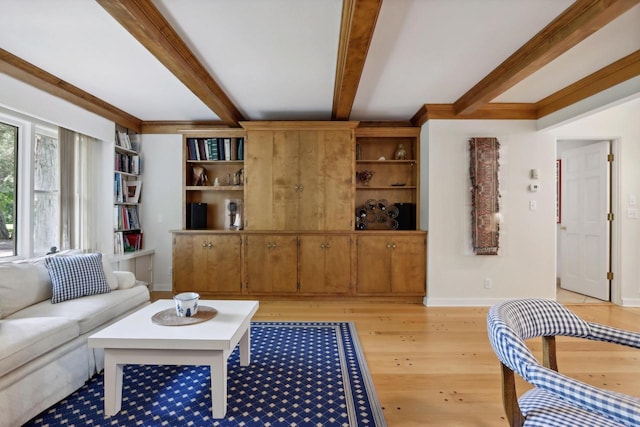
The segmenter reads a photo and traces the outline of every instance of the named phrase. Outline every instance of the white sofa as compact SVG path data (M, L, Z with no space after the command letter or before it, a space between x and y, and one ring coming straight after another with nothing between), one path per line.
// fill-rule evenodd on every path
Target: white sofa
M108 289L102 293L72 298L59 303L52 303L52 294L59 293L59 288L54 287L50 276L51 260L42 259L0 264L0 427L20 425L81 387L90 377L103 369L103 350L87 348L87 336L149 303L150 297L147 287L137 281L131 272L113 272L105 259L100 261Z

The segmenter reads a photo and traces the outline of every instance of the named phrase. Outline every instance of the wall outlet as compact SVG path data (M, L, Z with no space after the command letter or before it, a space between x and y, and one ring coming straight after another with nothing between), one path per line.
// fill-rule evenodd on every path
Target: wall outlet
M491 289L492 287L492 280L489 278L485 278L484 281L484 288L487 289Z

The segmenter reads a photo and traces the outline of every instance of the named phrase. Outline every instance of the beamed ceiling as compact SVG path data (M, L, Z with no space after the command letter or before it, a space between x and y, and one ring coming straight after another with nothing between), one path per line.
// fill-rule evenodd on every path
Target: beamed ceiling
M640 75L640 0L179 0L1 0L0 71L129 128L145 132L172 132L180 129L219 126L237 127L241 120L353 120L420 125L429 119L471 118L537 119Z

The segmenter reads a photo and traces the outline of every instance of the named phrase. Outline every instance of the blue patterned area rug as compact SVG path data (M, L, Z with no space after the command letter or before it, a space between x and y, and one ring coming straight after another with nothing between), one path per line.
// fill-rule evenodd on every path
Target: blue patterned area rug
M355 326L348 322L251 322L251 365L240 367L238 349L228 359L228 407L225 419L213 419L211 415L210 373L209 366L182 366L126 365L124 371L122 409L113 417L105 418L103 410L104 387L102 374L96 375L75 393L32 419L27 426L230 426L385 426L384 417L358 339Z

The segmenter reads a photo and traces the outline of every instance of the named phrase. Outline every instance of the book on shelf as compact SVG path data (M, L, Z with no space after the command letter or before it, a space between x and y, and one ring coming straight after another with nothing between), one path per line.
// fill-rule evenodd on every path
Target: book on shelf
M234 138L230 139L230 151L229 160L238 160L238 138Z
M198 160L208 160L206 153L205 144L204 139L200 138L201 139L196 139L196 141L198 152Z
M143 248L143 232L139 231L129 232L119 231L114 233L114 254L121 254L138 251Z
M224 160L225 158L224 144L224 140L223 138L219 138L217 139L218 151L218 160Z
M229 161L227 160L231 160L231 138L224 138L224 160Z
M210 155L209 160L219 160L218 147L217 138L211 138L207 139L207 144L209 148L209 151Z
M238 143L237 154L237 160L239 160L243 161L244 159L244 138L238 138L237 143Z
M125 181L120 173L115 173L114 176L114 203L123 203L125 199L124 192L124 185L123 181Z
M124 252L124 237L122 232L115 232L114 235L114 253L117 254L123 254Z
M121 147L130 150L132 149L132 145L131 141L127 132L119 131L117 131L116 136L116 144Z
M139 230L141 227L137 206L118 205L114 207L114 230L118 231Z

